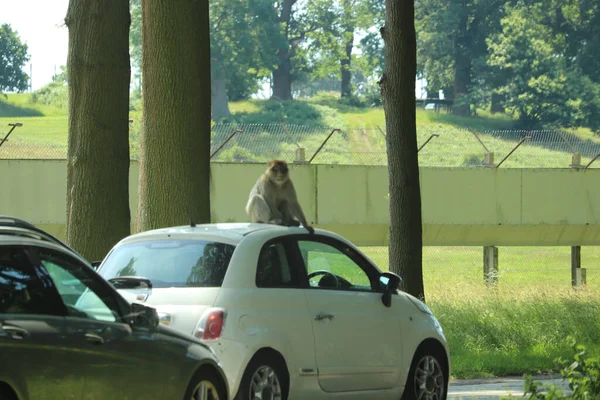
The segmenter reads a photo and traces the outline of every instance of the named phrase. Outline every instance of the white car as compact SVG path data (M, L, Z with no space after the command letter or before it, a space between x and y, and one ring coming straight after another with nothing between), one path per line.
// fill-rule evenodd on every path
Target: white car
M162 323L200 339L214 349L222 364L228 379L230 392L237 399L366 399L446 399L450 367L448 347L441 326L426 305L414 297L396 289L401 281L397 275L381 271L354 244L332 232L316 229L313 236L301 227L286 227L266 224L225 223L175 227L144 232L124 238L108 254L98 269L99 274L132 300L150 305L158 310Z

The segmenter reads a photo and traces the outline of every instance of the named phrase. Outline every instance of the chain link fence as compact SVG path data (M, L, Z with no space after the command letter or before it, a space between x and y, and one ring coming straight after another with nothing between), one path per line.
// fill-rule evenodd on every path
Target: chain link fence
M498 246L498 286L513 288L545 287L550 289L555 288L567 288L571 286L571 248L566 246ZM483 267L483 247L475 246L423 246L423 268L424 282L426 290L441 288L448 290L455 286L485 287ZM581 246L581 268L586 268L587 282L587 287L594 290L600 289L600 246ZM376 263L381 270L389 270L388 246L372 246L370 247L361 247L362 251Z
M387 165L386 134L381 127L370 128L356 127L338 129L334 127L320 126L273 124L249 124L219 123L212 126L211 154L213 162L264 163L276 158L292 161L297 159L298 152L303 153L305 160L315 164L368 165ZM475 131L471 129L442 127L433 125L417 126L417 140L419 148L419 162L421 166L440 167L482 167L486 161L505 168L568 168L572 163L574 154L580 154L580 164L585 166L600 153L600 138L579 136L575 134L556 130L525 131L519 130L505 130ZM34 117L13 131L7 141L0 145L0 159L65 159L67 154L67 117ZM132 160L140 160L141 121L134 121L130 126L130 154ZM8 123L18 122L8 118L0 118L0 143L9 130ZM600 162L590 164L589 168L598 168ZM493 153L493 159L486 158L486 153Z

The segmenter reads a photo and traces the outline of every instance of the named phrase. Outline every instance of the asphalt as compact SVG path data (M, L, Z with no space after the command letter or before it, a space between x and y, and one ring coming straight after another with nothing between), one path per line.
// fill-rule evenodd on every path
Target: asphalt
M503 378L475 379L463 380L451 380L447 398L456 400L461 399L468 400L483 399L481 400L496 399L511 396L514 398L522 398L524 391L524 381L522 377L505 377ZM545 376L533 376L534 380L540 382L545 385L548 384L553 384L569 393L568 383L562 381L561 375Z

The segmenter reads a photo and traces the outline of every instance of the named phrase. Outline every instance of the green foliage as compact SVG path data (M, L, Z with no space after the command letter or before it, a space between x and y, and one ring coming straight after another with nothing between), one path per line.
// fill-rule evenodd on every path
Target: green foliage
M561 400L565 399L584 400L600 399L600 363L598 357L588 357L585 346L579 345L570 337L574 354L571 360L566 360L560 357L556 361L556 365L560 370L562 378L568 381L572 393L565 393L554 386L556 385L543 385L542 383L534 381L530 375L525 375L525 392L523 398L527 398L537 400Z
M68 109L68 87L66 83L62 81L56 81L48 84L32 93L31 99L33 103L39 103L47 105L52 105L59 108Z
M21 42L17 32L13 30L9 24L4 24L0 26L0 93L7 91L15 91L19 92L24 91L28 88L28 77L22 69L27 61L29 61L28 48L27 44Z
M599 82L597 75L586 75L590 68L589 64L582 64L577 57L568 57L569 53L579 53L587 40L590 21L598 19L597 15L600 11L600 6L590 7L586 12L578 0L570 0L566 2L556 0L548 1L537 0L530 2L518 2L513 6L506 5L506 15L501 21L502 31L487 40L490 53L488 64L505 79L498 92L506 96L506 106L513 107L518 113L523 128L533 128L543 125L570 127L577 126L586 126L596 131L600 131ZM595 51L596 59L588 62L600 64L600 56ZM586 53L588 60L593 55Z
M257 156L245 148L236 144L231 147L225 150L223 150L215 156L216 160L223 161L223 160L237 162L259 162L260 160Z
M317 105L302 101L262 101L254 103L260 106L258 111L237 113L228 120L246 124L265 124L282 123L292 125L319 126L329 125L336 119L335 110L325 106ZM229 122L225 120L222 122Z

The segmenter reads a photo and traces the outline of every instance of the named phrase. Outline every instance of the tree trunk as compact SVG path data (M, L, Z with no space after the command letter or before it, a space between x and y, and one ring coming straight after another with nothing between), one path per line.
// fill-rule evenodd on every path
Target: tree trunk
M389 172L390 218L389 262L390 270L399 274L403 278L402 289L415 296L424 300L424 294L422 270L422 234L421 205L416 127L415 90L416 68L416 43L414 23L414 0L386 0L386 20L382 35L385 45L385 71L380 82L386 122L388 167Z
M457 36L455 40L455 64L453 113L457 115L470 116L470 105L467 97L471 84L471 71L472 67L469 52L468 13L464 11L459 23ZM465 0L462 1L463 7L466 8Z
M271 98L273 100L293 100L292 91L291 61L289 55L289 50L284 51L280 50L278 54L279 63L277 68L273 73L273 92Z
M352 96L353 90L351 80L352 76L351 67L351 59L353 47L353 42L354 38L353 31L349 29L345 34L348 35L347 40L345 46L345 59L340 60L341 68L341 97L346 97L348 98Z
M189 223L188 212L195 223L210 223L209 177L210 173L210 139L211 117L209 14L208 0L142 0L142 27L143 116L143 126L141 144L140 182L138 212L138 230L146 230Z
M491 108L490 110L492 114L499 113L505 113L504 100L504 95L502 95L498 93L492 92L491 99Z
M227 82L222 70L222 69L217 66L212 67L211 92L212 118L214 119L222 117L229 117L231 114L228 106L227 87Z
M292 91L292 66L291 59L292 55L289 38L289 26L291 19L292 11L292 7L298 0L283 0L281 7L281 12L277 21L285 27L284 33L285 37L277 53L278 64L273 73L273 82L272 86L273 92L271 98L273 100L293 100Z
M129 89L130 81L129 30L130 20L128 0L115 0L108 2L97 0L70 0L65 22L69 32L68 70L69 104L68 131L66 240L75 250L91 261L101 260L118 241L130 233L129 184Z

